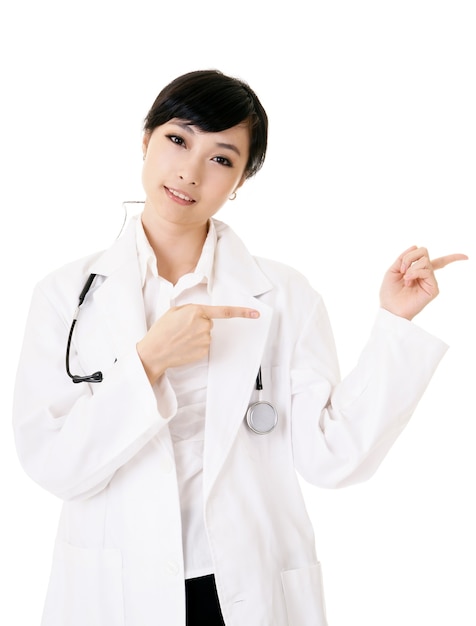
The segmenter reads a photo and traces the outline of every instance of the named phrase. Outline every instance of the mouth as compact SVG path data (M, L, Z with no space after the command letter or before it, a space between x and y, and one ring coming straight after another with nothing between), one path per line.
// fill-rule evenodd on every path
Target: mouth
M172 199L180 204L185 205L189 205L194 204L195 200L186 194L178 190L164 186L167 195Z

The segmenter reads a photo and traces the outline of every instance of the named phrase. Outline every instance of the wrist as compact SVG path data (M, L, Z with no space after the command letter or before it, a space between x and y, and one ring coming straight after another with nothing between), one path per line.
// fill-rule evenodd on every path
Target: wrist
M167 366L163 360L157 354L150 351L147 346L147 342L141 340L136 345L137 352L149 381L153 385L167 369Z

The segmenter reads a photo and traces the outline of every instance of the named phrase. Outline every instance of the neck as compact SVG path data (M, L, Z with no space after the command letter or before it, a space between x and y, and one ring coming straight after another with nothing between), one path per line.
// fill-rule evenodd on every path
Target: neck
M178 281L180 277L192 271L198 263L207 234L208 224L186 228L177 228L173 225L166 225L162 228L151 228L142 220L143 226L148 240L154 251L157 261L159 275L174 284Z

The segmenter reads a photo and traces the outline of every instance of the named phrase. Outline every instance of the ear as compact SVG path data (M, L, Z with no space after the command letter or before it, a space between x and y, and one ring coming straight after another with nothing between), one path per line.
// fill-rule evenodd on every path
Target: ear
M142 146L143 158L145 159L149 142L151 135L151 131L147 131L143 133Z
M234 190L235 193L243 184L244 184L247 179L246 175L244 172L240 180Z

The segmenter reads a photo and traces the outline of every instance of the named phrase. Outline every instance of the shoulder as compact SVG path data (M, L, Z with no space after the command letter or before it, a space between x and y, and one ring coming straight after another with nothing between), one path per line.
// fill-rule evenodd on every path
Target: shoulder
M49 294L64 295L69 298L73 293L77 303L77 298L89 276L92 273L106 277L131 260L137 257L135 241L135 223L132 219L123 234L112 242L110 246L66 263L48 274L38 282L36 289Z
M78 305L79 296L91 273L91 267L97 259L101 256L102 252L97 252L67 263L48 273L36 283L31 299L30 310L37 312L43 310L53 310L61 317L69 320Z
M266 258L258 256L253 257L258 266L268 277L274 284L293 289L312 289L308 279L304 274L293 267L273 259Z
M54 291L58 289L67 289L69 284L77 287L81 280L85 281L91 272L91 268L95 262L103 253L103 251L99 251L69 262L59 267L45 275L37 284L37 289L48 291Z
M268 294L271 303L292 318L300 320L303 324L309 316L318 315L316 316L326 315L324 302L322 296L310 283L305 275L293 267L271 259L260 257L254 257L255 262L263 273L273 285L273 289Z
M271 292L281 293L289 300L296 297L302 305L304 300L313 301L321 297L304 274L295 268L280 261L251 254L237 234L225 223L214 220L218 241L227 251L226 255L230 262L226 266L228 270L232 265L236 268L239 263L239 273L253 272L258 273L266 279L266 283L272 286Z

